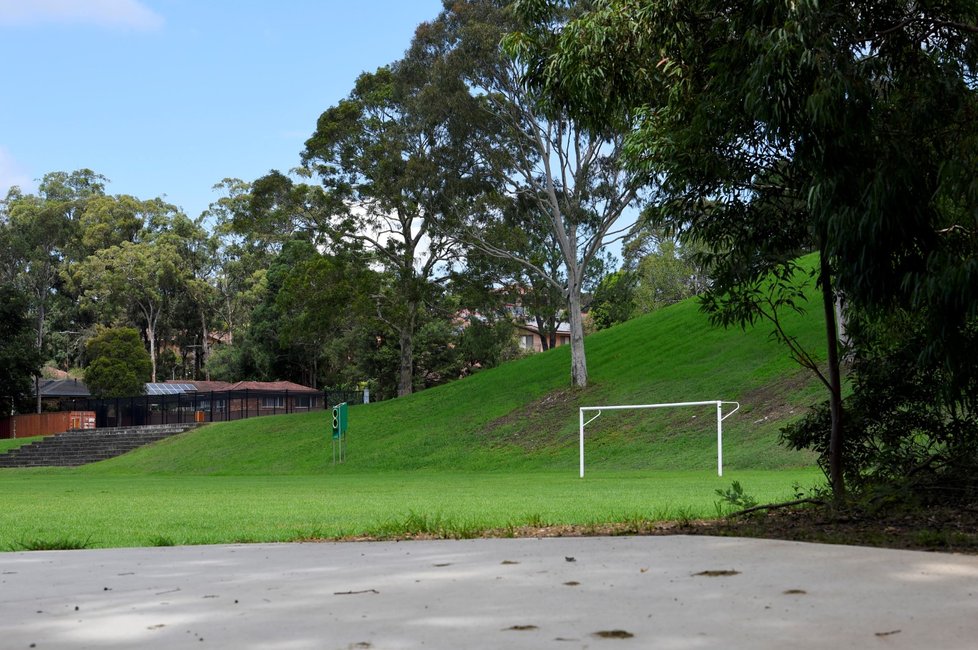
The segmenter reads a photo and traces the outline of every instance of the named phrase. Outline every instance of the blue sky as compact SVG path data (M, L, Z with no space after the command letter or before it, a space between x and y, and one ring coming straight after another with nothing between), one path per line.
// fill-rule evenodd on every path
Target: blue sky
M297 165L304 141L312 134L318 116L349 93L357 76L402 57L418 23L435 18L441 8L441 0L149 0L0 0L0 197L12 184L34 192L37 180L47 172L89 168L110 178L107 192L147 198L162 196L195 218L220 196L211 187L227 176L251 181L273 168L285 171Z

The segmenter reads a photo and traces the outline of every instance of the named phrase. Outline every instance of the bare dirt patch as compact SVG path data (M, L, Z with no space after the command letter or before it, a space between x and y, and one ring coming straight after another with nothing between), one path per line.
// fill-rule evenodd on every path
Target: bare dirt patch
M781 421L807 410L806 407L793 404L791 398L813 381L813 374L808 370L802 369L780 378L776 381L768 383L743 393L739 398L740 403L751 408L750 420L754 425L766 421Z
M579 401L584 392L579 389L567 388L551 392L489 423L481 434L490 446L515 445L531 451L549 446L563 441L559 434L567 425L575 419Z
M978 509L959 506L885 514L862 514L850 512L837 512L828 507L787 508L756 515L700 523L695 533L776 539L811 542L846 544L900 549L978 554Z

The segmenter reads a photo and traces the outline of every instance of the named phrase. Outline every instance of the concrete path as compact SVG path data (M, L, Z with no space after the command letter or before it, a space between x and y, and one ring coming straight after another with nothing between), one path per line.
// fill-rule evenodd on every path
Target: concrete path
M579 538L213 546L44 552L0 553L0 649L108 648L227 648L264 650L442 648L748 649L829 648L978 649L978 557L748 539L669 536L661 537Z

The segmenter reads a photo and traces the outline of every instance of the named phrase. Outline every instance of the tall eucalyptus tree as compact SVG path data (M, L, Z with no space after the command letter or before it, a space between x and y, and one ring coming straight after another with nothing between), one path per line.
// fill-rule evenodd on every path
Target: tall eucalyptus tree
M456 228L465 241L487 253L517 262L563 295L571 334L571 385L585 387L588 379L582 313L584 288L604 248L625 231L616 227L626 209L637 202L643 184L623 166L625 122L610 122L598 128L576 120L570 112L524 83L526 68L525 52L517 44L504 52L500 44L507 33L521 26L508 3L500 0L466 0L448 3L437 19L419 28L408 57L431 57L439 74L461 78L495 124L481 143L483 150L476 158L496 180L497 198L465 213ZM528 233L538 241L551 240L559 254L559 266L546 265L534 254L538 247L510 247L511 237L500 237L500 231L508 229ZM577 10L573 7L554 15L554 30ZM504 204L518 202L526 208L516 220Z

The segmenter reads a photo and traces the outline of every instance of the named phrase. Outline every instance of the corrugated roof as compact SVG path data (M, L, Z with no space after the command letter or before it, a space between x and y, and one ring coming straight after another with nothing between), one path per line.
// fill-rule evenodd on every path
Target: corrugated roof
M223 391L229 390L233 384L221 381L209 381L187 380L167 380L166 383L179 384L188 384L194 386L198 392Z
M263 382L257 381L243 381L232 383L217 381L177 380L167 380L164 385L189 385L199 393L214 391L244 390L257 391L279 391L321 393L319 390L288 381Z
M84 383L75 379L67 379L45 380L41 379L39 383L39 391L42 398L47 397L88 397L92 394Z

